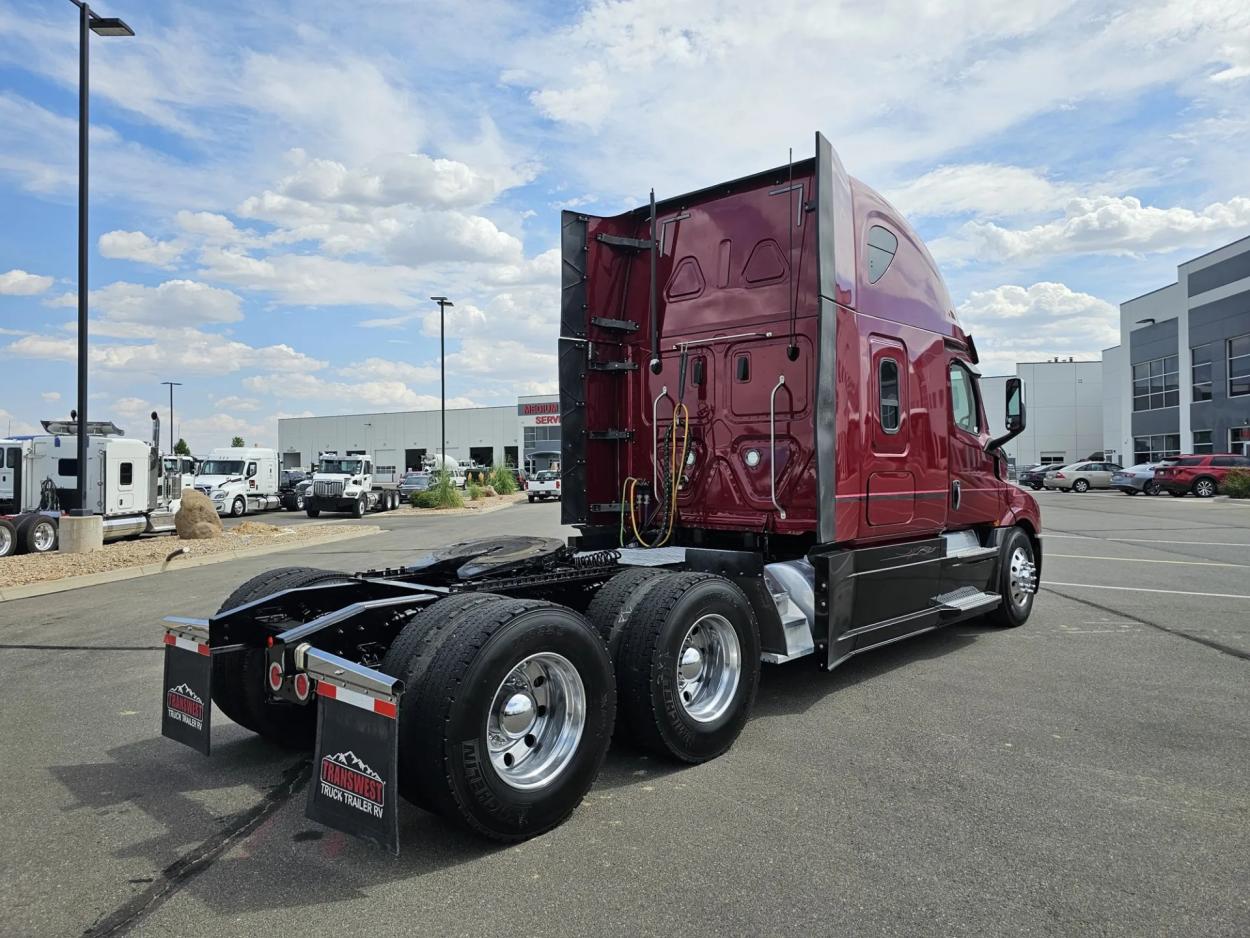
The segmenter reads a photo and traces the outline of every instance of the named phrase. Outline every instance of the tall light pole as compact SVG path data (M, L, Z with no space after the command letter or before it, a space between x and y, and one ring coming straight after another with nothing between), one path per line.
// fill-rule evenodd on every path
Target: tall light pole
M170 417L170 448L169 453L172 455L175 449L174 436L174 387L178 386L182 386L182 382L165 381L160 383L169 386L169 395L170 401L169 405Z
M446 296L434 296L430 298L439 304L440 310L440 412L441 434L441 458L440 469L445 469L446 456L445 405L445 308L455 306Z
M99 17L81 0L69 0L79 8L80 69L79 136L78 269L78 359L77 454L78 508L70 513L82 516L93 514L87 505L87 474L88 322L88 145L89 121L89 36L92 31L101 36L134 36L133 30L120 19Z

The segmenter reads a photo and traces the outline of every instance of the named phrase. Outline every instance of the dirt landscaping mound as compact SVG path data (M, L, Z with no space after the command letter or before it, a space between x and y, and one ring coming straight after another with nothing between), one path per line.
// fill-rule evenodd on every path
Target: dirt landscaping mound
M209 497L196 490L186 489L182 492L180 508L175 516L175 525L177 536L181 539L206 539L220 536L224 530L221 521Z

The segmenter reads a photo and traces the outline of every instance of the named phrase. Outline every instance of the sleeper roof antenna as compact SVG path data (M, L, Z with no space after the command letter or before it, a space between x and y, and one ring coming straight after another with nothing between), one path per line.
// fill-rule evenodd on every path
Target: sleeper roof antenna
M659 348L658 301L657 294L657 272L658 254L656 205L654 187L650 192L650 289L649 298L651 337L651 355L650 368L653 374L659 374L662 369Z
M796 337L797 317L797 307L794 289L793 273L794 267L794 232L795 224L790 220L796 215L793 203L794 194L793 177L793 150L791 146L788 155L788 181L787 202L788 210L786 220L787 228L789 232L789 252L788 257L789 279L788 285L790 312L790 335L786 355L791 362L796 361L799 353Z

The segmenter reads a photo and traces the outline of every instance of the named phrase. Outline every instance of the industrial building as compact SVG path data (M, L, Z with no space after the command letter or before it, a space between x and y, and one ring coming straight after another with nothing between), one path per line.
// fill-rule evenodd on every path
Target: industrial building
M286 418L278 420L278 445L284 468L306 467L315 462L321 452L331 450L342 453L367 452L374 456L376 473L384 482L409 469L420 468L425 457L440 452L440 410L426 410ZM514 405L446 410L446 454L462 462L472 461L482 465L504 464L521 467L531 472L558 465L560 445L560 419L558 398L550 395L521 396Z
M1120 453L1125 463L1151 461L1179 453L1228 452L1250 454L1250 240L1249 236L1178 265L1177 281L1120 304L1120 346L1104 351L1104 375L1109 407L1114 407L1118 419L1106 422L1104 448Z
M1017 363L1015 374L1023 380L1027 410L1026 430L1004 446L1009 461L1017 466L1041 463L1061 465L1090 457L1103 448L1103 367L1100 361L1054 360L1049 361ZM1003 433L1005 384L1008 376L989 376L982 379L981 385L990 433L995 435Z

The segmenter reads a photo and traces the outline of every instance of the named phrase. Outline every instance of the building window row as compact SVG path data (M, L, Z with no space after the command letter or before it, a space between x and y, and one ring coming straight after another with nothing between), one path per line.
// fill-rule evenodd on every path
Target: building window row
M1162 358L1133 365L1133 408L1134 412L1155 410L1179 405L1179 373L1177 355Z
M527 447L534 443L551 441L558 442L561 438L559 426L528 426L524 428L524 442Z
M1242 455L1250 455L1250 427L1239 427L1230 430L1229 437L1230 441L1229 452Z
M1212 396L1212 384L1213 350L1212 343L1191 348L1192 383L1193 393L1192 401L1196 402L1210 400Z
M1197 455L1210 454L1214 452L1213 431L1209 430L1193 430L1193 453Z
M1159 434L1158 435L1138 436L1134 438L1134 460L1136 464L1158 461L1165 458L1178 455L1180 451L1180 434Z
M1239 396L1250 394L1250 334L1228 340L1228 367L1229 379L1228 392L1230 397Z

